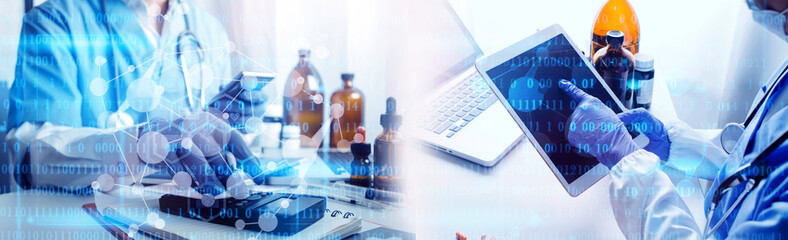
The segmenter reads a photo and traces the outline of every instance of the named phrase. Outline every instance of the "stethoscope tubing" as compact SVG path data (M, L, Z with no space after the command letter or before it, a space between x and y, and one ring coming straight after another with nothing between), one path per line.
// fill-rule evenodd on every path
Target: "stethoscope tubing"
M191 77L192 77L188 71L187 66L186 58L183 52L182 41L189 38L193 41L198 59L198 63L197 67L199 68L200 79L201 83L199 95L200 101L199 106L205 106L204 95L204 86L202 86L202 66L199 65L204 61L204 53L197 38L189 29L188 20L185 19L187 28L186 31L181 32L176 39L176 57L179 61L180 69L184 78L184 84L186 89L188 102L189 106L189 110L193 110L197 109L193 95Z
M194 44L198 58L198 64L201 64L204 60L204 52L197 37L191 31L188 12L184 12L183 15L185 30L179 34L176 40L176 57L179 62L181 72L184 79L184 84L186 89L189 107L189 110L193 110L197 108L194 100L191 83L187 78L188 72L186 64L186 58L182 53L183 47L180 42L187 38L191 38L191 40ZM115 115L115 119L132 119L129 114L121 110L121 90L120 79L116 79L115 83L115 96L118 106L116 106L117 110L104 119L97 119L104 122L103 126L108 128L110 116ZM118 78L120 75L118 70L117 59L113 58L114 78ZM204 86L200 86L200 102L201 106L204 105ZM112 35L113 31L108 20L105 23L106 30L108 35ZM111 54L115 56L119 55L115 47L109 44ZM103 10L107 15L108 13L106 0L101 3L103 4ZM202 83L202 68L200 65L200 80ZM182 0L178 0L179 4L184 4Z
M762 179L766 177L764 171L756 169L767 165L766 159L784 142L788 139L788 131L781 134L776 140L772 142L749 163L741 167L733 174L727 177L711 192L712 196L709 211L707 214L707 223L704 232L704 238L709 238L724 222L735 209L739 207L744 198L759 184ZM747 183L746 187L739 195L732 205L728 208L714 226L710 228L713 214L722 198L726 194L741 183ZM769 88L754 109L749 114L746 120L743 124L739 124L742 128L751 123L758 111L770 97L770 94L774 93L775 87L784 79L787 68L783 68L783 72L779 75L777 79Z

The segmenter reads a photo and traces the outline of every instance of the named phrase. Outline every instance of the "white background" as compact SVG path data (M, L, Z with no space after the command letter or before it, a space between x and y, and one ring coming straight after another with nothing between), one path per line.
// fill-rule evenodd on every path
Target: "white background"
M760 82L764 81L782 61L788 52L788 46L753 23L744 0L702 0L692 1L670 0L657 1L631 0L641 24L641 52L653 55L656 60L656 72L658 80L667 81L680 118L696 127L713 128L731 120L740 120ZM374 133L379 131L377 120L387 95L391 95L404 86L397 86L396 62L407 59L391 59L391 32L385 27L393 6L419 11L416 6L419 1L374 1L352 0L325 1L313 0L285 1L268 0L258 1L251 0L225 1L197 0L195 2L221 19L240 50L278 71L280 85L296 61L298 48L308 47L313 49L315 65L322 75L328 95L340 86L339 73L346 71L357 72L357 84L367 95L367 124ZM585 48L589 43L593 19L604 1L558 0L546 1L524 0L451 0L453 4L485 53L492 53L533 33L539 29L558 22L566 29L575 43ZM0 12L0 80L12 82L23 1L6 1ZM757 63L754 68L741 64L749 62ZM384 80L389 83L389 92L385 91Z

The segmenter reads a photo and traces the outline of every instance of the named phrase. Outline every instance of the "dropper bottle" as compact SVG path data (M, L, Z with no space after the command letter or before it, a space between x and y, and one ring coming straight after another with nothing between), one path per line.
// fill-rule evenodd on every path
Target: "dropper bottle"
M399 181L402 175L399 159L400 155L403 150L404 139L399 131L402 121L402 116L397 113L396 99L390 96L386 101L386 113L380 115L380 122L384 129L382 133L375 139L374 146L374 171L373 185L376 189L391 191L400 191Z

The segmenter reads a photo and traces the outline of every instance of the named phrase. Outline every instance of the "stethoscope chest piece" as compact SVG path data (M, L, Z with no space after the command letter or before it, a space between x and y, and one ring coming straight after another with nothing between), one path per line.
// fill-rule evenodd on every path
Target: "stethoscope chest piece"
M744 124L732 122L725 125L720 135L720 139L723 150L730 154L733 149L736 145L744 132Z
M134 119L128 113L124 112L104 112L99 115L98 120L98 127L104 129L120 129L130 127L134 125Z

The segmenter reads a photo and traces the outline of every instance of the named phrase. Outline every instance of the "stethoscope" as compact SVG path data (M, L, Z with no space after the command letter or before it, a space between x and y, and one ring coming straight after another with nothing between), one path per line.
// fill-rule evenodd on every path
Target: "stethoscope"
M755 115L755 112L751 112L748 116L746 120L742 123L738 123L734 122L726 124L721 132L720 137L721 145L724 151L730 154L732 150L735 146L741 136L744 132L745 127L751 122ZM750 10L756 11L760 11L761 9L755 5L752 0L746 0L747 3ZM767 94L771 92L775 86L778 81L776 81L770 86L769 90L764 88L764 93ZM763 96L754 109L759 109L762 105L767 95ZM782 77L786 72L786 66L783 66L783 72L777 76ZM763 6L766 6L766 1L764 0Z
M743 123L732 122L725 125L720 135L720 142L721 146L726 153L730 154L737 143L740 137L743 135L745 127L753 120L757 112L757 109L761 108L768 96L773 91L775 87L780 81L774 81L768 89L764 88L764 97L760 99L753 109L753 111L749 113L747 117ZM777 79L781 79L788 69L788 67L783 66L783 70Z
M756 157L752 162L741 167L733 174L723 180L712 194L710 209L707 215L707 223L704 231L706 239L710 237L725 221L734 210L740 205L743 200L761 180L768 176L766 170L768 166L767 157L779 147L782 143L788 139L788 130L780 135L778 139L773 142ZM712 228L711 224L712 217L716 207L722 199L724 195L742 183L746 183L745 187L731 206L723 214Z
M205 106L204 84L202 63L204 62L204 52L196 36L192 32L190 26L188 6L182 0L178 0L178 4L183 12L183 16L185 28L176 38L176 57L183 77L186 90L189 110L193 111L200 106ZM102 114L98 119L98 127L103 128L123 128L132 126L134 121L130 114L124 112L128 107L128 103L124 100L116 111L108 114ZM186 48L182 45L190 43L193 49L188 52L197 54L197 65L199 69L200 86L199 97L200 103L196 106L192 90L191 74L187 68L187 58L185 53ZM120 79L115 79L116 101L121 104L120 95ZM119 78L120 75L118 71L117 60L113 58L114 77ZM107 19L105 26L109 36L114 32ZM111 49L111 53L114 57L119 55L112 44L108 44ZM108 15L106 4L106 0L102 1L104 13Z
M764 171L768 168L767 156L768 158L782 143L788 139L788 131L781 133L780 137L771 143L760 153L756 157L753 161L739 168L731 175L724 179L712 193L710 208L707 217L707 222L704 231L704 238L707 239L716 231L742 202L743 200L761 180L767 177L768 172ZM786 67L783 71L765 93L743 123L730 123L725 126L720 136L723 149L730 154L742 135L744 131L745 126L749 125L757 114L759 109L765 104L774 92L786 73ZM745 187L733 203L713 226L711 224L713 215L717 206L724 196L724 195L743 183Z

